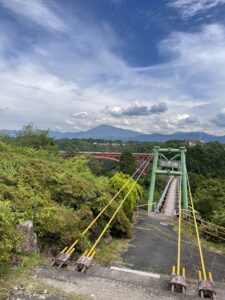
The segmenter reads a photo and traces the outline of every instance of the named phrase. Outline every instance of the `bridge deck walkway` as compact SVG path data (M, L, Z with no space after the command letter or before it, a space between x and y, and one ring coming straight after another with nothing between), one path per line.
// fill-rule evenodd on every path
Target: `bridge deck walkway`
M168 191L165 203L163 209L162 213L166 215L171 216L173 215L175 208L176 210L177 198L177 192L178 178L176 177L175 176L171 183Z

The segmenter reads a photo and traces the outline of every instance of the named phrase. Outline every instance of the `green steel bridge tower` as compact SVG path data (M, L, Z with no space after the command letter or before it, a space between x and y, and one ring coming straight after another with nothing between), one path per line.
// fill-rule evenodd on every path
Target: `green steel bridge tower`
M168 175L168 176L172 175L181 177L183 206L183 209L188 210L188 198L187 181L186 158L186 147L180 147L179 149L169 148L161 148L157 146L153 150L153 161L151 175L150 188L148 206L148 215L153 211L154 195L155 189L156 174ZM174 157L169 158L165 155L169 155Z

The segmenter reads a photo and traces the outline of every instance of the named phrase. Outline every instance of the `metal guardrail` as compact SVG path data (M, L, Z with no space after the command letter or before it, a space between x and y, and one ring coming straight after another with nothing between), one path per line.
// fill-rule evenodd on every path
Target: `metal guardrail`
M169 179L167 184L159 201L155 210L155 212L159 212L161 207L163 206L163 202L165 201L166 195L170 186L171 183L174 177L175 176L171 176L170 179Z
M147 206L146 207L150 206L149 205L148 203L145 204L141 204L136 206L136 213L138 216L139 210L139 208ZM155 202L153 202L152 207L153 207L155 212L156 208L157 203Z
M210 222L204 220L200 218L199 213L195 210L196 217L200 234L203 237L207 239L207 238L213 241L220 241L221 243L225 243L225 227L219 226ZM188 211L183 209L182 210L182 222L184 222L189 225L194 229L194 218L192 213L190 209ZM136 206L136 212L137 216L139 212L139 208L146 207L148 207L148 204L142 204ZM178 215L178 212L171 216L171 220L174 221L174 217ZM154 210L152 211L156 211L156 208L157 204L155 201L153 204Z
M207 237L211 239L211 240L218 241L218 240L222 242L223 243L225 243L225 228L204 220L199 217L197 211L195 211L199 230L200 234L204 237L207 238ZM193 219L194 221L194 218L192 212L186 210L182 210L182 218L184 222L194 226Z

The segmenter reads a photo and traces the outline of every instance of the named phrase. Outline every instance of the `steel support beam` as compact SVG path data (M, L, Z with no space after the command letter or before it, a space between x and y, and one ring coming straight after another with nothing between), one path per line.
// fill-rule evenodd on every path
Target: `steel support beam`
M153 206L152 208L154 199L155 183L156 171L158 162L159 154L159 147L155 147L153 150L153 156L154 154L153 160L151 176L150 187L149 197L148 206L148 213L149 215L151 211L152 213Z
M156 170L155 173L157 174L170 175L181 176L183 173L179 171L167 170Z
M181 155L181 167L183 175L182 178L183 195L183 208L186 210L188 210L188 200L187 183L187 176L186 163L186 159L185 155L186 149L184 147L180 147Z

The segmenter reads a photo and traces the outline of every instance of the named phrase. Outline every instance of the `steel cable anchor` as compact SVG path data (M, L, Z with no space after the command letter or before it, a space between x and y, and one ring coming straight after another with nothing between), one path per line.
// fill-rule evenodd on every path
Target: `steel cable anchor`
M175 270L175 266L172 267L172 272L170 276L170 283L171 291L174 292L178 292L184 294L186 293L187 286L185 272L185 268L182 268L182 275L180 275L176 274Z
M67 266L68 264L68 262L72 254L75 250L75 248L71 249L68 253L68 251L66 251L68 247L65 247L53 260L52 264L50 265L52 266L56 265L57 266L60 268L64 265Z
M74 271L75 270L79 272L83 272L82 273L86 271L91 265L93 260L93 258L96 252L94 251L90 256L86 255L88 254L88 250L86 250L83 255L81 255L78 259L76 263Z
M208 273L209 279L210 280L206 280L202 279L202 275L201 271L198 272L199 276L198 287L199 292L199 296L202 298L207 298L216 299L216 294L212 277L212 273L210 272Z

